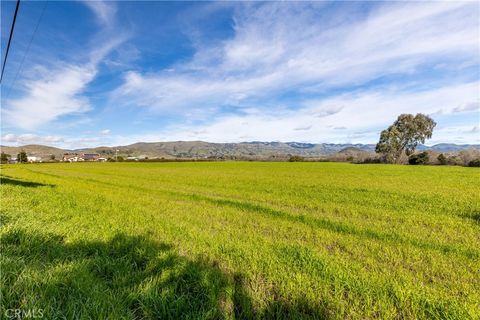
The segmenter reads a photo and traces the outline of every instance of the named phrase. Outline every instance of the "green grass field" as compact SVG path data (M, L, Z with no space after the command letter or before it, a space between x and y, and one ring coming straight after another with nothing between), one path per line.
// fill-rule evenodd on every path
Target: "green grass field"
M1 240L2 316L6 309L42 309L45 318L90 319L201 319L298 318L337 319L393 318L480 319L480 170L473 168L434 166L358 165L335 163L267 163L212 162L208 163L92 163L1 166Z

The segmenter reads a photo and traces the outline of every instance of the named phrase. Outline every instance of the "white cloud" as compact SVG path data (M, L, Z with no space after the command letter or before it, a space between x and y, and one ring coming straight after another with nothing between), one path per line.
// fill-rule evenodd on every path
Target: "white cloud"
M14 99L6 102L6 106L3 111L5 121L15 127L25 129L33 129L58 118L63 115L74 113L81 113L90 110L90 105L87 99L79 95L88 83L94 78L96 71L93 67L85 66L66 65L54 70L45 71L40 78L41 79L25 81L26 95L18 99Z
M478 126L474 126L473 128L469 125L463 124L465 125L454 125L436 128L434 131L434 135L432 139L432 143L445 143L443 142L462 144L480 144L480 136L478 133Z
M105 130L101 130L100 133L102 135L108 135L112 132L111 131L110 129L103 129Z
M87 147L93 147L98 146L105 143L104 139L97 136L89 136L89 135L69 137L65 136L32 134L29 133L17 134L8 133L1 136L0 139L0 144L3 145L20 146L30 144L39 144L51 146L68 149L75 149Z
M83 2L95 15L98 21L102 24L106 26L110 26L114 24L115 17L116 11L116 7L114 2L85 0Z
M64 138L59 136L51 136L49 135L45 136L41 136L33 134L6 134L1 137L2 144L6 142L7 143L15 145L36 144L42 144L53 145L65 142L64 141Z
M310 100L310 101L305 102L304 105L309 109L308 113L313 116L316 117L321 118L330 116L338 113L344 109L344 105L332 104L326 104L321 101Z
M307 125L309 126L297 127L292 130L301 131L307 131L311 129L312 127L312 125Z
M455 112L461 112L480 111L480 101L476 101L478 102L470 102L464 103L456 107L451 111ZM479 90L480 90L480 86L476 88Z

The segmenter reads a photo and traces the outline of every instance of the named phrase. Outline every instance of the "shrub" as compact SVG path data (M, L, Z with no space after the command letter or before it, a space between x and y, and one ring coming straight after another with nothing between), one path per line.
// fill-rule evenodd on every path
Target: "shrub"
M479 159L471 160L468 164L469 167L480 167L480 157Z
M292 155L289 159L289 162L300 162L304 161L304 157L298 156L299 155L294 155L293 157Z
M420 153L411 155L408 159L408 163L411 165L423 165L428 164L429 158L429 156L427 152L422 152Z
M357 163L362 164L376 164L383 163L385 162L381 159L383 158L373 157L368 157L361 161Z

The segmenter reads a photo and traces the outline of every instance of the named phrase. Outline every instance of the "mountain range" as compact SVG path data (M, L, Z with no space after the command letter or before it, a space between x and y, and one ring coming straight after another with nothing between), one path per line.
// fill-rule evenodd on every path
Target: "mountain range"
M316 158L335 154L346 150L350 152L355 151L369 153L374 153L375 144L343 144L321 143L317 144L296 142L264 142L258 141L235 143L212 143L200 141L176 141L174 142L139 142L131 145L110 147L104 146L69 150L42 145L27 145L15 147L9 146L1 146L1 151L14 156L23 149L28 155L41 157L47 160L52 154L57 159L61 159L64 153L70 152L79 153L98 153L106 157L113 157L118 149L118 155L125 157L129 156L170 159L174 158L195 159L269 159L284 158L293 155ZM431 146L419 145L418 150L430 150L447 153L470 149L480 149L480 145L465 144L461 145L441 143Z

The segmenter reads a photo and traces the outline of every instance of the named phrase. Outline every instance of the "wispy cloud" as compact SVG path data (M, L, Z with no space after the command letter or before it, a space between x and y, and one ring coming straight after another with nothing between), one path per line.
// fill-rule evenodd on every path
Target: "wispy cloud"
M1 137L2 143L12 143L16 145L22 145L36 143L42 143L52 145L65 142L64 138L60 136L51 136L49 135L45 136L41 136L34 134L6 134Z
M309 126L297 127L292 130L299 131L307 131L311 129L312 127L312 125L307 125Z
M19 146L30 144L40 144L62 148L69 149L76 149L80 148L97 146L106 142L99 138L101 137L89 136L90 135L80 136L67 137L56 135L47 135L26 133L20 134L15 134L10 133L0 136L2 145L5 144Z
M141 106L164 112L180 111L186 108L225 105L238 105L255 102L259 104L282 92L323 92L328 88L361 84L385 75L413 74L423 67L439 61L459 62L470 61L471 65L478 64L478 8L472 3L448 2L434 3L382 4L364 16L358 16L354 23L345 17L323 17L319 20L318 10L309 10L311 6L324 5L315 3L271 3L241 7L234 17L234 38L220 42L217 46L200 47L191 61L157 73L142 73L134 70L125 75L124 83L113 95L117 102Z
M352 92L326 99L308 101L303 107L293 110L284 109L250 113L242 115L220 115L203 124L190 125L186 124L178 124L170 125L162 131L141 136L135 138L142 141L149 139L153 141L166 140L201 140L219 142L237 142L246 140L283 141L324 142L347 142L370 143L375 142L381 129L393 122L400 113L432 112L440 107L444 107L447 113L452 113L459 100L463 99L467 100L477 92L477 88L480 82L472 82L455 86L412 92L388 89ZM437 141L449 141L448 134L441 130L435 130L433 138ZM339 106L326 117L322 110L332 110L332 106ZM321 117L315 117L320 111ZM345 122L349 124L348 128L344 126ZM469 140L475 139L468 135Z
M469 102L463 103L452 110L454 112L468 112L475 111L480 112L480 101L472 101L474 102ZM478 88L480 91L480 86Z
M141 132L130 134L112 134L109 129L104 129L97 134L66 138L51 144L74 148L103 144L112 145L124 145L141 141L148 142L190 140L200 140L214 142L236 142L257 140L264 141L293 141L317 143L321 142L336 143L374 143L378 140L379 132L394 121L399 113L415 113L419 112L430 113L442 107L445 111L440 117L457 114L454 110L462 98L466 101L476 94L479 81L454 86L418 91L399 91L392 88L382 88L382 90L356 91L328 98L308 101L298 109L280 108L262 111L253 107L240 114L221 114L201 123L173 123L166 126L161 130ZM460 143L479 143L478 126L458 125L439 126L434 132L433 138L429 143L449 142ZM331 110L332 106L343 106L327 116L312 116L323 110ZM10 136L5 141L24 141L28 139ZM27 136L30 141L46 141L40 137ZM452 135L463 135L462 140Z
M120 34L111 37L108 41L103 41L101 46L87 47L86 59L85 63L74 63L66 61L47 61L44 66L36 66L23 81L23 92L20 96L3 102L2 116L6 124L11 127L33 130L67 115L84 113L93 109L88 98L82 94L98 73L99 63L126 38ZM112 21L115 10L113 5L100 2L86 1L85 3L99 19L108 23Z
M56 70L43 70L39 78L41 79L25 81L26 95L18 99L14 99L6 102L6 106L3 112L3 116L7 123L23 129L32 129L56 119L65 114L86 112L91 108L87 99L79 95L88 83L94 78L96 71L94 67L88 66L63 65Z
M102 1L84 0L83 2L95 15L99 23L105 26L111 26L115 24L115 21L117 8L114 2L108 1Z

